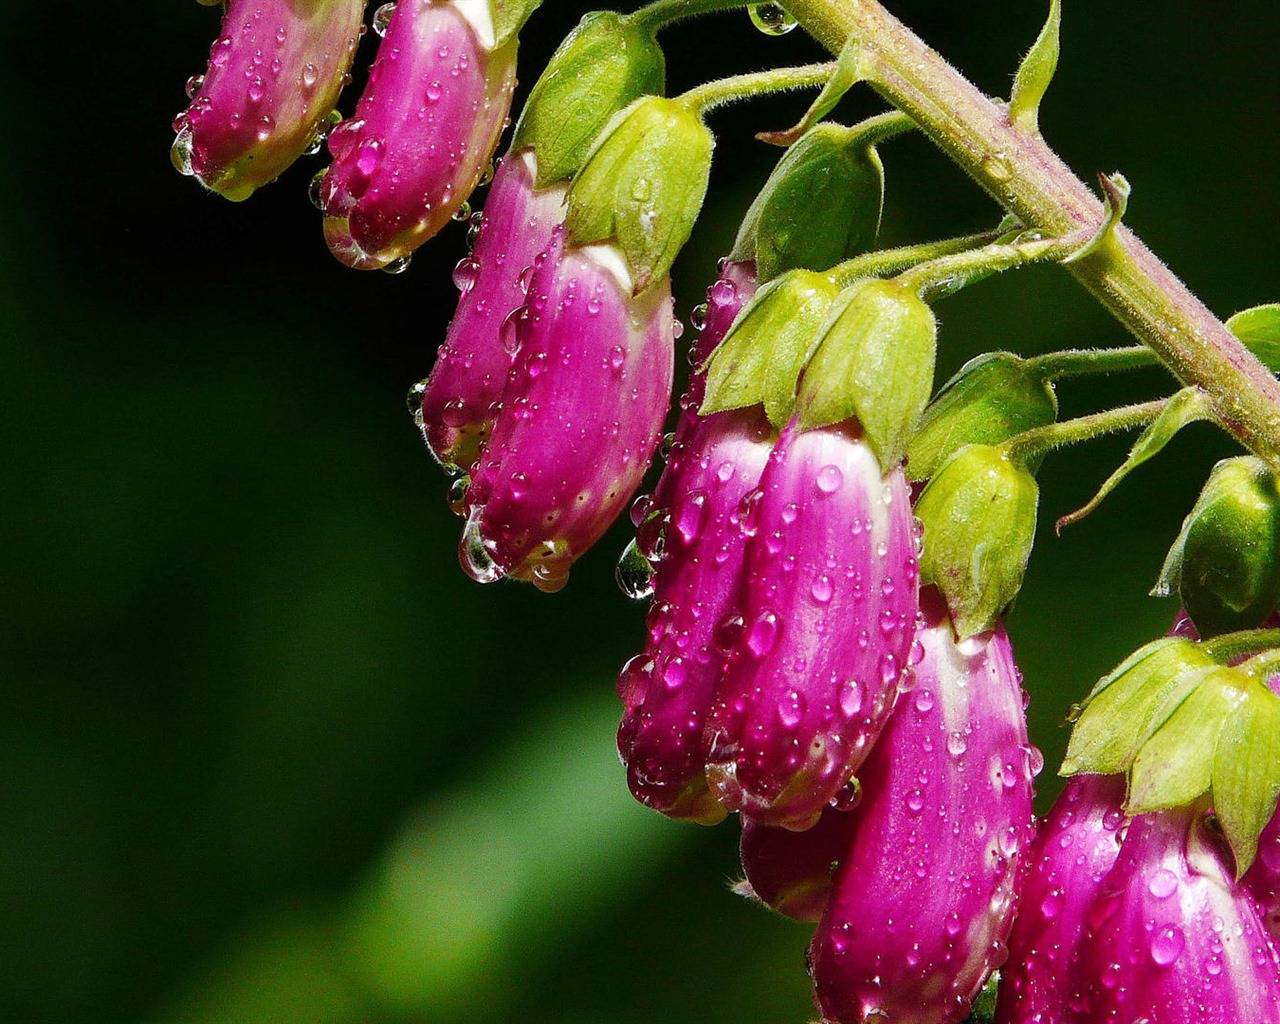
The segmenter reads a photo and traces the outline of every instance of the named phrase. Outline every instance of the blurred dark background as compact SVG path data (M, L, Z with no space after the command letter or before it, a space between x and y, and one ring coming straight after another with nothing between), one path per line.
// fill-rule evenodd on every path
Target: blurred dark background
M33 1024L494 1021L503 1024L627 1024L660 1020L803 1022L811 1013L801 956L808 932L731 898L736 829L674 825L631 804L613 749L615 668L639 646L643 612L615 590L611 564L626 538L619 528L576 568L567 591L550 598L518 585L478 588L459 572L444 483L403 410L406 388L427 373L455 300L447 271L462 252L464 230L454 224L397 277L344 270L326 253L305 186L321 159L309 158L242 206L205 194L169 167L170 122L218 30L218 11L189 2L141 0L14 14L0 26L10 139L0 154L0 416L8 446L0 471L0 681L0 1019ZM1083 175L1119 168L1135 183L1129 222L1221 314L1280 297L1280 66L1276 4L1076 0L1066 5L1062 67L1042 114L1047 137ZM1127 449L1121 438L1050 458L1042 473L1044 522L1025 591L1009 624L1030 688L1033 738L1047 754L1040 800L1053 797L1066 707L1130 649L1163 630L1174 609L1145 595L1209 467L1231 445L1204 426L1192 430L1084 523L1055 539L1051 521L1081 503ZM976 351L1124 343L1123 332L1060 271L1047 267L984 284L944 303L940 381ZM792 122L805 102L795 96L714 114L720 144L708 210L677 271L678 309L688 318L774 155L751 134ZM991 94L1000 94L1044 15L1040 0L898 1L890 6ZM996 208L919 138L888 145L887 244L969 231L994 223ZM738 13L667 32L672 89L731 72L818 56L802 32L769 39ZM1158 393L1168 382L1157 371L1061 387L1064 414ZM587 5L553 0L534 17L521 42L524 87ZM878 108L858 89L839 111L848 120Z

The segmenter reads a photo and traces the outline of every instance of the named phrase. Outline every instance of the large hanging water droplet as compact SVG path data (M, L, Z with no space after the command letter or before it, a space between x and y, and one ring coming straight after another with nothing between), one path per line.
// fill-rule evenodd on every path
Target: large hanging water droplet
M480 519L484 507L477 507L472 510L463 531L461 546L462 566L467 575L476 582L484 584L495 582L503 577L504 572L493 559L488 550L480 526Z
M767 35L774 36L784 35L792 31L798 24L797 19L787 12L781 4L772 2L749 5L748 10L751 20L758 30Z
M384 4L377 8L373 16L372 25L374 32L380 37L384 37L389 26L396 9L396 3L392 2Z
M468 221L472 215L472 210L469 203L464 201L461 205L452 215L453 221L463 222Z
M171 147L171 160L175 169L185 176L192 176L194 172L192 161L193 147L192 134L190 128L184 127L178 133Z
M186 94L189 99L194 99L205 81L205 75L194 75L189 78L186 83L185 90Z
M323 168L315 173L308 184L308 198L312 205L322 213L325 209L325 204L323 184L329 168Z
M392 275L398 275L403 273L409 268L412 257L411 255L406 255L391 261L381 268L382 272Z

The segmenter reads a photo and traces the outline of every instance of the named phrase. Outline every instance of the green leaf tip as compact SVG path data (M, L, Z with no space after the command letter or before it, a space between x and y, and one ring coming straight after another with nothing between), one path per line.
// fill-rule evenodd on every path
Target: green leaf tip
M863 48L855 37L850 37L838 55L834 71L801 120L789 130L758 133L757 138L768 143L781 146L789 146L829 114L848 91L865 77L862 68Z
M495 38L495 48L500 48L516 37L526 22L541 5L543 0L491 0Z
M1014 80L1009 107L1009 118L1015 127L1031 133L1039 134L1039 108L1056 72L1060 50L1061 0L1050 0L1049 14L1041 31L1020 66Z
M706 396L700 412L705 414L762 404L772 424L779 429L786 425L794 408L797 378L808 359L828 308L840 290L824 274L794 269L765 284L739 314L727 335L712 355L708 364Z
M932 310L911 288L896 280L870 279L848 286L831 306L801 384L796 406L802 428L809 429L857 418L885 473L901 462L932 392L937 326Z
M646 95L615 115L599 136L569 190L566 226L569 244L580 245L616 240L631 270L637 295L665 276L689 236L705 198L715 140L696 114L677 101Z
M530 93L513 136L512 152L533 145L538 159L537 187L542 188L571 178L582 165L593 143L614 114L643 95L661 95L665 90L665 60L654 36L612 11L598 11L587 14L559 46Z

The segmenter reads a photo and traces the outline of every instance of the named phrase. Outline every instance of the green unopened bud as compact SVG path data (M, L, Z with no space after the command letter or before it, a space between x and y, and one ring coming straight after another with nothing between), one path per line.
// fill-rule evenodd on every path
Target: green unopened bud
M1127 771L1145 743L1196 687L1205 674L1216 667L1216 662L1203 647L1185 637L1163 637L1139 649L1097 684L1075 724L1061 772L1065 776L1082 773L1115 774Z
M700 411L705 414L763 404L772 425L781 430L790 417L795 401L797 379L819 333L829 306L839 293L838 287L822 274L793 269L763 286L741 312L711 358L707 372L706 397Z
M936 322L930 307L910 288L894 280L865 280L846 288L832 305L800 387L796 408L803 427L810 429L857 417L885 473L900 463L931 393L936 347Z
M641 98L613 117L591 149L568 194L567 240L575 246L616 239L632 271L636 295L667 274L676 255L688 239L706 193L714 139L697 115L676 101L652 96Z
M558 48L530 93L510 147L514 152L531 145L535 148L538 162L537 187L543 188L573 176L583 163L589 149L612 116L643 95L662 95L665 81L665 58L653 35L613 11L588 13Z
M738 260L755 259L760 281L766 281L791 268L825 270L872 247L878 233L883 202L884 180L883 167L874 147L859 141L861 132L834 124L821 124L806 132L782 157L745 216L730 259Z
M991 628L1018 594L1034 540L1038 494L1037 482L1025 466L990 445L972 445L961 450L936 473L916 503L915 512L923 524L923 550L920 566L922 583L933 583L945 595L957 636L963 639Z
M1256 626L1280 601L1280 495L1275 474L1256 456L1242 456L1218 462L1166 559L1155 593L1164 595L1176 588L1181 600L1203 637Z
M907 474L913 480L927 480L959 449L968 444L997 444L1021 432L1054 422L1057 414L1057 401L1053 389L1043 377L1030 369L1024 360L1005 351L981 355L970 361L946 384L925 410L918 430L907 449Z

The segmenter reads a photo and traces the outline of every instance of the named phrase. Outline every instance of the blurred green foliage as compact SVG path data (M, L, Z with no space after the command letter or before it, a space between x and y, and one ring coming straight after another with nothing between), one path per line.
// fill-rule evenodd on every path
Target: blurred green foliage
M443 484L404 413L401 395L427 371L453 304L447 270L461 253L462 228L449 229L400 278L347 272L328 257L304 190L314 159L240 207L202 194L168 167L169 123L216 33L216 9L143 0L132 5L91 4L56 21L10 18L0 31L11 128L0 158L4 274L0 275L0 424L9 443L0 470L0 671L6 702L0 721L0 963L6 1020L56 1024L489 1020L522 1024L627 1024L655 1019L801 1021L811 1014L802 963L806 929L753 910L724 891L736 872L734 828L680 827L632 805L613 752L614 670L641 642L641 611L615 592L610 565L626 534L615 530L555 598L515 586L478 589L458 573ZM1277 7L1255 0L1232 5L1075 1L1064 12L1062 67L1041 114L1046 136L1082 174L1119 167L1136 186L1128 220L1220 314L1279 297ZM1041 537L1010 627L1032 695L1032 735L1046 753L1041 799L1053 796L1065 708L1128 651L1163 630L1174 609L1144 596L1212 461L1231 449L1210 427L1193 428L1091 518L1055 540L1051 520L1082 502L1126 451L1126 438L1049 458L1042 472ZM981 285L941 305L940 381L976 351L1122 343L1121 331L1060 272L1040 267ZM720 138L708 211L677 271L679 308L695 306L773 156L752 133L793 123L805 102L792 96L713 115ZM1044 16L1041 3L903 1L890 6L991 93L1001 93ZM883 240L893 245L992 225L994 207L917 137L884 146L888 193ZM671 86L813 54L800 32L775 40L753 32L743 14L669 32ZM1060 389L1064 414L1157 392L1167 381L1156 371ZM586 6L562 1L538 12L522 43L524 86ZM848 121L878 108L856 89L837 112Z

